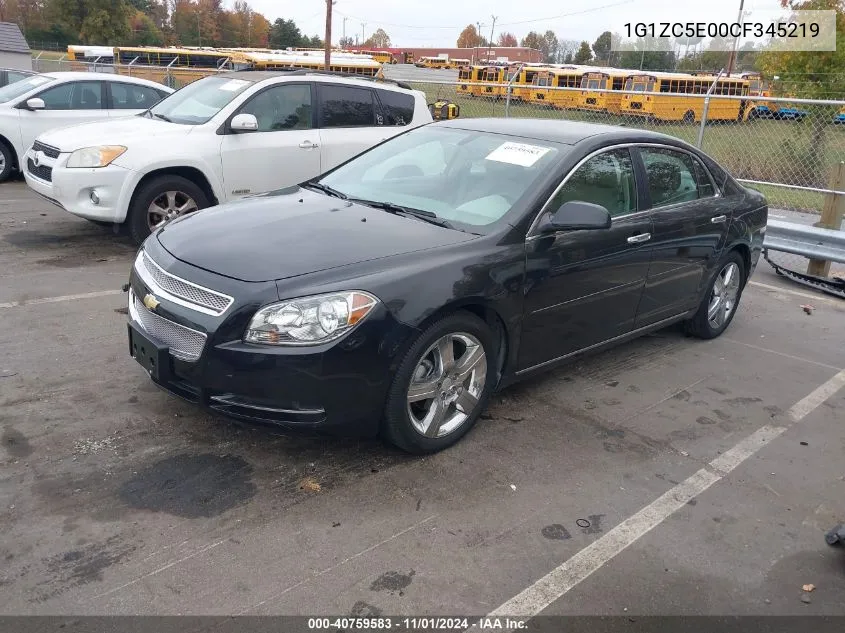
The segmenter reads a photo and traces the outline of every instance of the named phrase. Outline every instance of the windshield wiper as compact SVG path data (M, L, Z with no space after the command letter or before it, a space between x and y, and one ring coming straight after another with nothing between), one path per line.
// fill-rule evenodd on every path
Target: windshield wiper
M301 186L310 188L315 189L324 193L330 196L336 197L342 199L346 199L349 197L347 195L333 188L318 182L313 181L309 181L302 184Z
M158 113L152 113L153 116L162 120L166 122L173 122L170 118L165 115Z
M436 213L430 211L397 205L389 202L375 201L363 199L358 199L352 198L351 201L395 214L402 215L412 216L428 223L447 228L453 229L454 227L450 222L437 216Z

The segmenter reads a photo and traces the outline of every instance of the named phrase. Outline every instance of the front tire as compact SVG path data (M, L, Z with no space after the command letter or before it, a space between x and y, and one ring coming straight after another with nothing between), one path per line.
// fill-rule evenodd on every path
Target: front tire
M13 150L4 142L0 140L0 183L7 181L11 176L14 171L15 159Z
M132 240L139 245L150 235L153 230L175 218L207 207L210 203L201 188L192 181L177 175L163 175L152 179L139 188L136 192L131 203L127 219L128 232Z
M382 431L385 439L407 452L418 454L434 453L453 445L471 429L486 406L495 384L496 366L495 337L490 327L475 315L465 312L456 312L432 324L416 339L400 364L388 394Z
M711 281L697 312L691 319L685 322L685 328L688 334L703 339L712 339L721 335L730 324L736 312L746 280L745 261L738 251L732 251L720 261L716 274Z

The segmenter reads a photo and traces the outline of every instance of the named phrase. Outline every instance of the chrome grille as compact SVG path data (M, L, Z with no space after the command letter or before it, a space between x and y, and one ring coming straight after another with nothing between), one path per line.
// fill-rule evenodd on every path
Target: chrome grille
M233 298L200 286L179 278L163 270L142 250L136 260L136 269L143 280L169 298L190 308L209 314L218 316L227 310L233 302Z
M58 158L60 154L60 150L54 147L45 144L38 141L35 141L32 148L34 152L40 151L45 155L49 157L54 159Z
M197 361L202 354L206 340L205 334L180 325L149 311L138 298L136 294L130 288L129 297L129 308L130 316L152 337L168 346L170 354L177 358L188 361Z

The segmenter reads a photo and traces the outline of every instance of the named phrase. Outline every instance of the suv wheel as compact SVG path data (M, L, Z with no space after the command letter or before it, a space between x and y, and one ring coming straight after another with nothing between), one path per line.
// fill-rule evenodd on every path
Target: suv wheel
M175 175L164 175L152 179L143 185L136 193L130 206L127 222L130 236L136 244L140 244L157 228L176 218L209 206L209 201L200 187L188 179Z
M0 182L4 182L9 179L14 169L14 162L15 164L14 154L10 147L4 142L0 141Z

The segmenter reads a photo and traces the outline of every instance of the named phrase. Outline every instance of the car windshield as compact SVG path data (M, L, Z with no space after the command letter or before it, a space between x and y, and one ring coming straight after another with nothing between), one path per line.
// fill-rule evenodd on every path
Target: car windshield
M149 111L150 115L174 123L192 125L199 125L208 121L227 105L239 94L252 85L253 81L223 76L204 78L191 83L167 97L154 106Z
M34 89L56 80L55 78L42 75L34 75L0 88L0 103L4 103L19 97L29 92Z
M566 153L567 146L558 143L492 133L429 125L410 131L376 147L321 178L319 183L351 198L406 207L446 220L453 226L476 232L473 228L491 225L502 219L541 176Z

